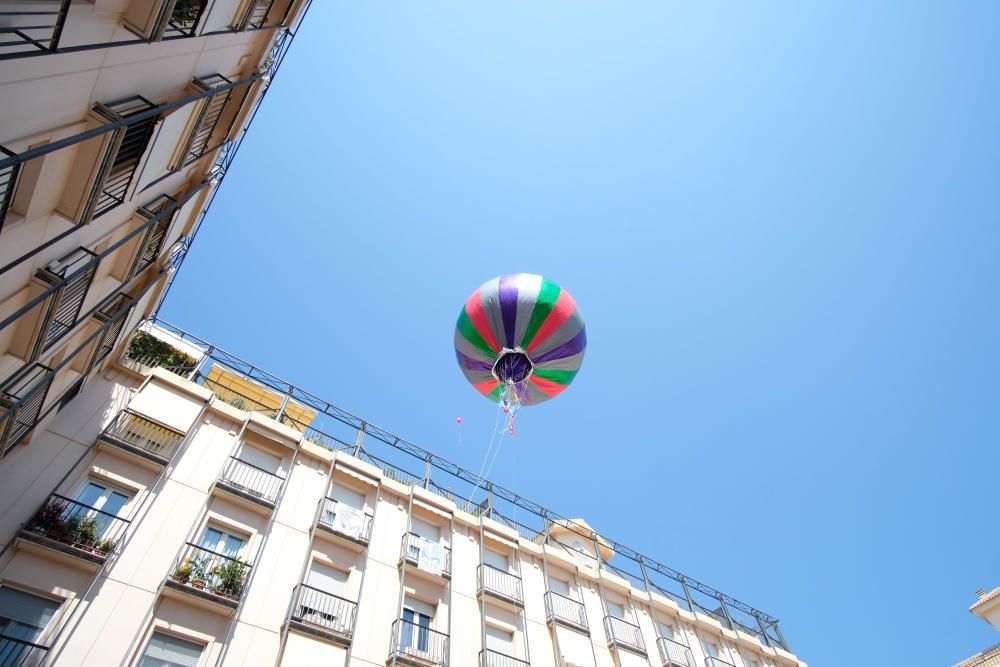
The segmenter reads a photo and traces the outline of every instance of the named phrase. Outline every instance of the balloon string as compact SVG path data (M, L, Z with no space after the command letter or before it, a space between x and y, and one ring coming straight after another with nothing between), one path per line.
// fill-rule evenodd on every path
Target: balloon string
M491 452L494 446L494 441L496 440L500 425L500 416L502 412L502 405L498 403L497 408L497 413L494 427L489 444L477 477L477 482L469 498L470 502L474 502L474 496L484 480L484 471Z

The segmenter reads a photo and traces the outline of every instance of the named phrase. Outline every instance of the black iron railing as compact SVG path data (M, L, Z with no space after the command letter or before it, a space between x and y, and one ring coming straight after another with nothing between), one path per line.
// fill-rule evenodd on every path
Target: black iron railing
M0 667L33 667L42 663L50 647L16 638L4 634L0 634Z
M399 619L393 623L392 629L390 658L394 656L398 659L409 659L421 665L427 665L431 667L447 667L449 654L449 635L403 619Z
M237 601L242 597L252 566L236 558L222 554L188 542L180 556L173 571L169 576L169 580L184 587L218 596L230 601Z
M111 553L124 536L129 524L129 520L57 494L52 494L47 501L23 528L25 532L39 535L75 548L99 559L104 559Z
M522 581L520 577L482 562L477 568L477 578L479 589L481 590L517 603L523 603L523 596Z
M227 462L219 481L229 487L271 504L276 502L284 481L283 477L248 463L236 457L230 457Z
M328 497L323 500L323 505L318 520L319 525L328 530L367 544L370 540L373 522L373 515Z
M36 345L36 353L48 350L76 325L86 297L95 275L100 259L97 254L84 247L80 247L38 271L37 277L44 282L56 288L46 310L42 336Z
M401 553L401 558L405 558L414 563L421 569L444 575L450 575L451 561L451 549L448 547L412 532L403 535ZM441 555L440 559L434 559L439 550Z
M177 0L164 31L164 37L191 37L196 35L196 31L207 4L207 0Z
M121 141L113 155L109 157L107 169L97 180L92 194L94 219L124 203L139 163L148 145L157 120L154 116L129 125L123 132ZM156 108L155 104L140 96L133 96L107 104L98 104L94 111L112 121L131 117Z
M615 643L638 651L645 652L645 647L640 628L632 623L618 617L607 615L604 619L604 624L609 643Z
M530 663L501 652L491 649L485 649L479 653L479 667L529 667Z
M662 636L657 639L657 643L663 667L695 667L693 655L689 647L683 644L668 638Z
M136 210L137 214L147 220L156 219L152 226L148 227L140 237L132 267L127 273L123 282L127 282L154 263L158 258L164 242L177 210L175 198L163 194L151 203ZM157 217L161 212L166 214Z
M248 13L246 25L248 29L261 29L269 25L267 20L273 6L275 0L255 0Z
M138 450L162 460L166 461L171 458L184 438L184 434L174 429L162 425L129 410L125 410L110 424L106 428L103 434L107 441L127 449Z
M44 403L53 379L53 370L41 364L33 364L25 368L10 379L0 389L0 453L0 457L5 455L18 444L34 428L41 416Z
M553 620L566 622L582 628L589 628L585 609L582 603L550 590L545 593L544 598L547 617Z
M21 171L21 164L12 164L0 169L0 231L2 231L4 220L9 209L12 204ZM0 155L9 156L14 156L14 153L0 145Z
M734 667L736 666L729 662L716 657L705 657L705 663L706 667Z
M207 99L200 110L198 118L194 125L194 129L189 138L186 150L185 165L189 164L203 156L210 149L209 142L215 133L224 108L234 94L233 89L227 88ZM230 80L220 74L215 74L205 77L195 77L193 84L201 90L211 90L226 84L231 84Z
M357 606L356 602L326 592L305 584L300 584L296 587L295 600L292 615L292 620L315 626L324 630L347 637L351 635Z
M42 53L56 50L66 19L71 0L34 0L30 2L22 2L12 5L21 9L0 8L0 59L24 53Z

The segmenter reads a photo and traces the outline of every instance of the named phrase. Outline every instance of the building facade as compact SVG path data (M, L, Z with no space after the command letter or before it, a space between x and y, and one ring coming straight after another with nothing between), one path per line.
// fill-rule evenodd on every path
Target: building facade
M1000 586L988 592L982 590L978 591L978 598L974 604L970 606L969 611L998 630L1000 630ZM1000 644L997 644L959 663L954 667L995 667L1000 665Z
M119 343L72 402L33 429L0 463L0 544L0 663L19 665L341 665L539 667L796 667L804 665L789 650L776 619L603 536L585 523L550 511L167 324L146 322Z

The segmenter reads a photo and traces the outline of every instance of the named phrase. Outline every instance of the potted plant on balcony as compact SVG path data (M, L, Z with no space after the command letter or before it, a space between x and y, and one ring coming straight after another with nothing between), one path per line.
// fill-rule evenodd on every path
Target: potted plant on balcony
M40 509L25 528L51 537L60 532L65 521L63 517L69 505L61 500L52 500Z
M98 542L99 538L98 524L95 518L84 516L77 516L70 521L74 523L73 529L72 544L86 548L91 548Z
M213 592L222 595L230 597L239 597L242 589L247 570L247 566L235 560L228 560L214 567L209 574L213 577L214 581L213 588Z
M117 544L116 540L106 539L101 539L95 546L95 550L99 553L105 556L109 555L113 551Z

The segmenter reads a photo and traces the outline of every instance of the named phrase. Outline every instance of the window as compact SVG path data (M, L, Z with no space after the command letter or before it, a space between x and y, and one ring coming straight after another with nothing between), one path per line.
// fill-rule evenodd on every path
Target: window
M149 641L141 657L138 667L197 667L203 650L202 645L159 632L154 632Z
M428 650L429 640L429 631L434 614L434 608L427 604L407 597L404 601L402 631L400 637L400 649L414 649L425 652Z
M567 581L550 576L549 579L549 590L565 597L570 597L570 587Z
M206 526L199 543L202 548L232 558L237 558L245 542L244 538L235 536L221 529L210 526Z
M717 643L709 641L710 642L706 642L706 651L709 657L719 659L720 649Z
M514 652L514 633L497 627L486 625L486 649L498 652L508 656L513 656Z
M440 529L436 526L412 516L410 531L418 537L409 539L408 548L408 557L421 561L421 551L422 547L425 542L440 543Z
M621 619L625 620L625 610L624 605L615 602L607 601L607 607L608 615L614 618Z
M350 619L349 608L340 601L328 596L342 597L348 577L348 573L313 561L307 574L305 583L307 587L299 599L300 608L299 613L303 620L319 625L339 630L349 629Z
M241 448L238 458L244 462L273 474L277 474L280 470L281 464L281 459L277 456L268 452L244 444Z
M15 589L4 586L0 588L0 634L10 638L36 643L42 636L61 603ZM21 657L22 647L18 645L4 646L7 642L0 644L0 661L4 664L16 665Z
M507 556L489 549L483 549L483 559L485 564L503 572L508 572L509 565Z
M306 582L309 586L333 595L342 596L345 589L348 577L348 573L336 569L328 566L321 563L313 562L310 567Z
M674 640L675 639L673 626L662 622L658 624L660 636L670 640Z
M131 497L124 492L115 489L104 483L91 480L86 483L76 496L76 501L85 507L79 509L95 520L99 535L103 538L112 527L112 518L118 516ZM96 511L88 511L87 507L91 509Z

